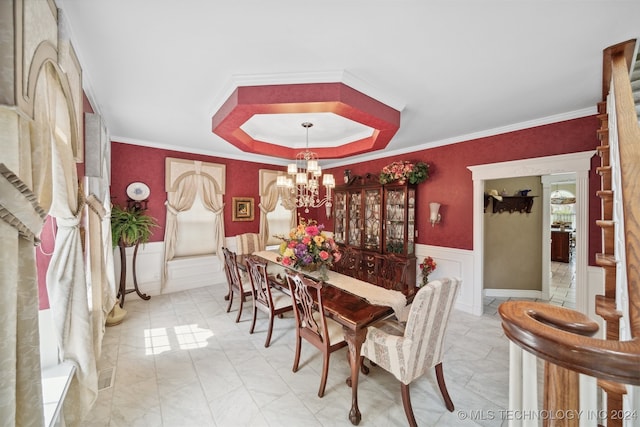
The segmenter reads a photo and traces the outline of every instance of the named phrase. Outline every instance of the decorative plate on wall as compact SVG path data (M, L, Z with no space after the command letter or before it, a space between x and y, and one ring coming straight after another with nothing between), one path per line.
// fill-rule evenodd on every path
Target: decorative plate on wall
M148 199L150 194L150 190L148 186L141 182L134 182L129 184L126 190L127 196L131 199L137 201L142 201Z

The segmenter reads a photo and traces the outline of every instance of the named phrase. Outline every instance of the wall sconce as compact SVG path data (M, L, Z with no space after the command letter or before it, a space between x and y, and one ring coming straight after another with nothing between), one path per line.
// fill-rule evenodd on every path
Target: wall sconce
M345 169L344 172L344 182L348 184L351 178L351 170L349 169Z
M439 207L440 209L441 204L436 202L432 202L429 204L430 210L430 221L433 227L436 223L440 223L441 219L441 216L439 212Z

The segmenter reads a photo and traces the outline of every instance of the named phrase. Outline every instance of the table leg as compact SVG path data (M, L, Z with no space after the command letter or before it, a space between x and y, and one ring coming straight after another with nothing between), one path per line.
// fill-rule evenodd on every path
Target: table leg
M352 405L349 415L349 419L353 425L358 425L361 419L361 414L358 407L357 396L359 372L360 368L360 358L361 348L366 336L366 328L358 330L353 330L343 326L345 338L348 344L350 360L351 375Z

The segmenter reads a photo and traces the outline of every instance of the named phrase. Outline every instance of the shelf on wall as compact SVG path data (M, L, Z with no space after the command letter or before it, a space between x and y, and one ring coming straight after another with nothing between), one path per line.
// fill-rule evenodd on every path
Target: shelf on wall
M489 204L493 203L492 212L495 213L501 213L507 211L510 213L516 212L525 213L531 213L534 199L535 196L503 196L501 201L489 195L485 195L484 211L486 212Z

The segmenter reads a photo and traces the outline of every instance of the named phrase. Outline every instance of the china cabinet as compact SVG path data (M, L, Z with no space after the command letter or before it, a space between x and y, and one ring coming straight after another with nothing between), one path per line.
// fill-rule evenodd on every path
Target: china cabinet
M392 258L409 261L404 282L415 286L416 267L415 250L416 185L393 183L383 185L372 179L361 179L336 188L334 194L334 240L350 252L356 251L359 265L355 267L361 279L373 283L379 278L382 270L382 264Z
M551 230L551 260L561 262L568 263L570 256L570 233L566 231L561 231Z

